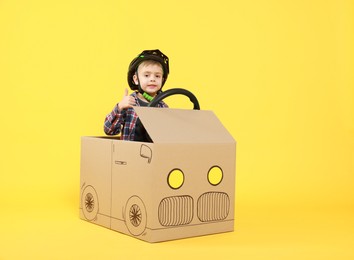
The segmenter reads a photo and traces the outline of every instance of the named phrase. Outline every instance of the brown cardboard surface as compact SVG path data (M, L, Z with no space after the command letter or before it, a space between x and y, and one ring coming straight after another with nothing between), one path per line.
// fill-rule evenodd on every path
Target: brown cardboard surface
M152 139L154 143L217 143L234 142L234 139L224 127L220 121L212 111L204 110L196 110L174 109L169 108L165 109L141 107L134 107L134 108L147 131Z
M234 223L235 189L235 167L236 143L217 118L211 111L184 110L146 108L136 109L147 130L154 139L154 143L121 141L115 138L99 137L82 137L80 188L80 217L85 220L149 242L156 242L203 235L232 231ZM176 171L183 177L181 183L177 186L171 185L170 176ZM217 184L210 180L210 175L215 169L221 177Z

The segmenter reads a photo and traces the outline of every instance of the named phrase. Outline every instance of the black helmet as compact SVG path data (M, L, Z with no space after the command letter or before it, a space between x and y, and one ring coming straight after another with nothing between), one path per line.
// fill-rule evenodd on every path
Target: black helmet
M128 78L127 76L128 83L132 91L133 90L139 90L139 86L135 84L134 80L133 79L134 74L137 72L137 69L141 62L145 61L146 60L152 60L156 61L160 63L163 69L163 75L164 81L163 79L162 86L163 86L167 79L169 72L169 61L167 56L163 54L160 50L156 49L157 50L145 50L140 54L130 63L128 71Z

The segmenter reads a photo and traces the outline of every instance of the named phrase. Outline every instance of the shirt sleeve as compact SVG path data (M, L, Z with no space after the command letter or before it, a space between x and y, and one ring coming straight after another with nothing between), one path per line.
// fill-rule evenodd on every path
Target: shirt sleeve
M118 107L118 103L113 109L112 112L107 115L104 122L104 132L108 135L116 135L120 133L123 125L124 124L125 110L119 111Z
M160 101L157 106L158 107L165 108L169 108L169 107L164 101Z

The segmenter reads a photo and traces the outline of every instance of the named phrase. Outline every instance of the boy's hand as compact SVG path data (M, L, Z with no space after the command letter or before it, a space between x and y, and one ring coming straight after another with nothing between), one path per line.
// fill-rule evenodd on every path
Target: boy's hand
M119 111L120 110L130 108L136 104L134 97L130 96L128 92L128 90L126 87L123 98L122 99L118 104Z

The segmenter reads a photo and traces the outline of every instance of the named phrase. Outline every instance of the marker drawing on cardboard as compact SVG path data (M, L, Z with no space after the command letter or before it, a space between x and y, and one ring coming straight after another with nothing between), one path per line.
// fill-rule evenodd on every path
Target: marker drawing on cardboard
M120 140L116 138L88 137L81 137L81 190L80 217L85 220L134 237L150 242L156 242L203 235L233 231L234 227L236 142L224 127L212 111L145 107L134 107L152 142L132 142ZM180 94L166 91L167 93ZM187 92L183 91L182 96Z
M148 163L151 163L152 157L152 151L150 147L144 144L142 144L140 150L140 156L144 158L146 158Z
M114 107L111 113L106 116L104 124L105 134L114 136L119 134L121 138L93 137L81 137L81 182L80 217L85 220L149 242L155 242L232 231L234 227L235 170L236 142L224 127L212 111L201 111L198 100L190 91L178 88L162 91L170 70L168 57L159 50L145 50L133 59L128 68L128 84L134 92L129 95L126 89L122 98ZM188 97L193 105L193 110L170 109L163 99L173 95L183 95Z

